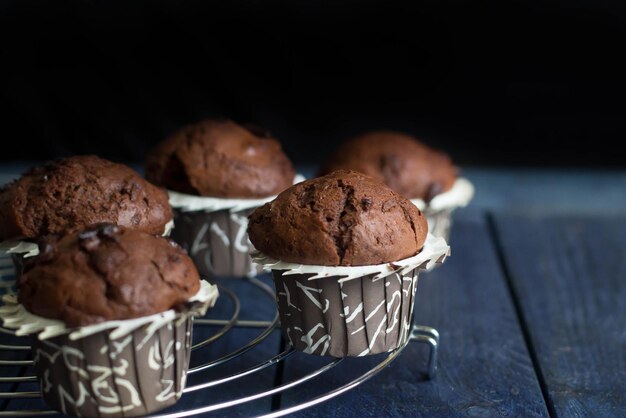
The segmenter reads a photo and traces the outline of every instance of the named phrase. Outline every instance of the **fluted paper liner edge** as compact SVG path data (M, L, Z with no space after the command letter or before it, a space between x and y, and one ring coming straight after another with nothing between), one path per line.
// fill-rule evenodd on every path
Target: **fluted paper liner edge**
M337 266L307 265L280 261L257 251L250 252L254 262L267 269L276 270L285 270L284 275L306 274L311 275L308 280L330 277L341 277L341 282L373 274L377 277L384 277L397 271L406 272L416 268L429 268L436 263L443 263L445 259L450 253L450 248L444 238L435 236L429 233L421 251L416 255L399 261L365 266Z
M467 179L460 177L462 178L457 178L451 189L443 193L437 195L427 204L421 199L411 199L411 202L417 206L421 210L427 213L430 212L435 212L443 210L452 210L456 208L466 206L471 200L475 191L473 184Z
M276 198L276 195L260 198L244 199L246 198L226 198L199 196L181 193L172 190L168 190L169 202L172 208L178 209L184 212L191 212L198 211L211 212L215 211L228 210L232 212L238 212L244 210L258 207ZM299 183L305 180L304 176L298 174L294 177L293 184Z

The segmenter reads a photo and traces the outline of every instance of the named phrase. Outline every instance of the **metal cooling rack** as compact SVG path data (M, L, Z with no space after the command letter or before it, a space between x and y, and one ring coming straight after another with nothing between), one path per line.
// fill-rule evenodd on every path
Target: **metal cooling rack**
M183 397L178 404L152 418L174 418L203 415L215 411L230 413L228 409L260 399L279 396L289 390L298 390L300 385L315 379L323 379L323 373L333 373L337 376L345 359L323 358L328 361L323 366L314 368L304 375L285 382L275 381L271 388L234 399L213 401L208 395L215 395L211 388L240 379L253 379L258 372L273 367L282 368L276 371L281 372L286 359L296 353L290 348L285 348L281 345L282 352L255 365L217 379L199 379L202 383L190 384L185 388ZM214 331L210 336L194 343L192 347L191 366L188 372L189 377L241 357L264 341L278 328L278 312L271 321L240 320L241 303L237 294L226 286L219 284L221 298L228 298L232 303L232 314L227 318L213 319L203 318L194 320L194 330L207 327ZM9 334L14 337L3 337L0 346L0 388L11 387L0 391L0 417L19 417L56 415L57 411L42 409L8 409L12 400L40 398L40 392L20 390L20 386L37 384L37 379L32 368L33 360L5 360L1 358L4 353L29 351L28 340L14 336L13 331L0 327L0 334ZM296 405L284 406L272 401L272 412L260 416L267 417L277 417L287 415L324 402L352 389L371 378L396 359L405 347L412 342L423 343L429 347L426 375L430 379L436 374L439 333L431 327L414 325L410 338L403 346L385 355L379 355L383 360L354 379L347 377L345 383L339 384L322 394L313 395L308 399L302 399ZM210 344L232 331L243 328L259 330L258 334L230 353L208 361L201 353ZM12 290L14 285L14 267L10 258L0 254L0 295ZM275 307L273 288L258 278L243 279L250 286L257 286L267 298L268 303ZM184 404L199 402L182 402L185 398L194 396L202 401L201 406L189 407ZM7 376L7 370L21 370L18 376ZM5 344L7 338L22 342L19 344ZM199 364L197 360L207 361Z

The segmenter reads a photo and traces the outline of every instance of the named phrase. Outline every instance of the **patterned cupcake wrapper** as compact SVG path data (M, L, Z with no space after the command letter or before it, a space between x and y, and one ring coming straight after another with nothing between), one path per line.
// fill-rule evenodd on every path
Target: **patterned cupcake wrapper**
M105 417L109 418L142 416L172 405L181 397L185 384L191 349L192 316L187 316L177 321L173 321L147 335L144 328L138 328L122 338L111 338L112 330L97 333L73 341L68 334L43 340L33 337L33 351L36 370L42 396L48 405L68 415L83 417Z
M398 272L382 277L377 274L369 274L356 279L342 280L342 276L333 276L320 279L310 280L311 274L298 274L284 275L284 271L274 269L273 273L282 331L285 339L294 349L310 354L338 357L356 357L376 354L393 350L401 346L406 341L410 334L419 269L415 268L407 272Z
M171 237L187 251L201 274L206 277L222 276L227 277L236 277L253 276L263 271L250 260L249 252L253 248L247 236L248 215L254 210L250 208L235 212L228 209L213 211L196 211L190 212L174 209L176 227L172 232Z
M172 309L143 317L121 320L112 320L80 327L69 327L60 320L41 317L30 312L19 302L16 294L3 295L0 310L0 317L5 328L14 329L17 336L31 335L35 367L44 400L52 407L69 415L87 417L105 417L109 418L142 416L174 404L180 397L185 386L191 347L193 317L204 315L207 309L214 305L219 296L217 287L203 280L197 293L176 311Z

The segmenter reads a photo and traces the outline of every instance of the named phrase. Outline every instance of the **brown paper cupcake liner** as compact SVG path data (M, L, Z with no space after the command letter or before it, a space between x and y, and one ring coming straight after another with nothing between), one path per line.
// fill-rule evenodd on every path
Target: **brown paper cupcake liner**
M182 394L185 384L191 349L191 336L192 316L180 321L174 321L160 328L146 338L145 329L138 329L123 338L111 339L110 332L100 332L78 340L71 340L68 334L45 340L33 339L33 349L35 366L42 396L49 406L67 415L77 416L117 418L143 416L175 404Z
M326 355L337 357L355 357L376 354L396 349L406 342L409 335L412 322L413 306L418 277L418 268L403 274L397 273L381 278L373 274L345 281L339 276L326 277L322 279L308 280L311 275L303 274L283 276L284 271L273 270L282 332L285 339L295 349L309 354Z
M254 209L249 209L233 212L228 209L208 212L201 211L185 212L174 208L174 213L176 226L171 235L172 239L186 249L201 274L205 277L221 276L226 277L236 277L253 276L263 271L253 263L249 255L252 247L247 234L248 216Z

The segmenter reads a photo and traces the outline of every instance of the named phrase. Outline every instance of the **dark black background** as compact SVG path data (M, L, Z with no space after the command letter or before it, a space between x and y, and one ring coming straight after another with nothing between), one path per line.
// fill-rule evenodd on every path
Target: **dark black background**
M120 2L83 0L42 2L14 1L0 3L1 161L44 159L80 153L96 153L116 160L141 161L149 147L183 124L209 116L224 116L265 126L273 132L296 163L315 163L342 139L368 129L389 128L408 131L449 152L461 164L626 167L626 159L615 149L625 136L625 97L626 2L585 0L531 1L341 1L332 2L282 1L178 1Z

